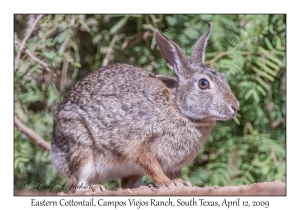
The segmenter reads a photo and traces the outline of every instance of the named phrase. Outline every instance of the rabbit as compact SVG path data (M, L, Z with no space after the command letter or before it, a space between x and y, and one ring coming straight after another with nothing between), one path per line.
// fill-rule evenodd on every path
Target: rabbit
M207 139L217 120L227 120L236 116L239 106L239 102L234 95L224 75L204 65L205 49L213 23L208 23L208 28L195 44L189 60L180 47L156 29L154 35L162 55L168 66L175 73L176 78L153 73L128 64L111 64L95 71L76 83L64 98L54 116L53 136L51 142L51 159L53 164L60 173L67 178L68 182L78 186L103 183L112 180L121 179L121 188L135 188L140 186L143 175L149 175L155 187L168 187L180 185L190 186L189 182L184 182L181 178L181 171L183 167L191 163Z

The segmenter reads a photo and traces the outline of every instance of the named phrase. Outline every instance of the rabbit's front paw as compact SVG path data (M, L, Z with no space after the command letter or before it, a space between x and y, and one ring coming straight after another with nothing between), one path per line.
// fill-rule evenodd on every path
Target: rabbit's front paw
M175 183L163 174L158 178L157 176L156 179L154 181L154 185L157 189L158 188L172 187L176 186ZM150 186L149 184L150 188L152 187L151 183Z
M184 181L180 178L174 178L176 179L172 179L172 182L176 185L174 186L178 186L182 185L188 187L192 187L191 183L190 182L186 182Z
M102 185L92 185L92 188L93 192L104 192L106 190L104 186Z
M177 186L176 185L173 181L169 180L170 181L167 181L159 183L155 183L155 186L158 188L173 187Z

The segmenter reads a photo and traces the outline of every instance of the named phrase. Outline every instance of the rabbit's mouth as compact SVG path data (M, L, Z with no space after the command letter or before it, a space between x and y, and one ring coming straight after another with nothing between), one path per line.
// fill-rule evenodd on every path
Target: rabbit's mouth
M193 122L196 123L210 123L208 124L215 123L217 121L226 121L235 117L237 113L236 110L235 112L231 112L226 114L218 112L216 113L214 113L209 116L196 118L191 116L185 116L188 118Z
M216 113L213 115L209 117L206 117L202 119L197 120L199 121L203 121L205 122L212 121L226 121L235 117L236 117L237 113L236 111L232 112L231 112L227 114L221 113Z
M217 112L213 113L213 118L214 116L215 120L221 121L225 121L230 119L236 117L237 113L237 109L239 108L239 102L238 102L234 105L229 105L226 107L221 111L215 111Z
M215 120L221 121L225 121L230 119L236 117L237 113L236 111L232 112L231 112L227 114L222 114L214 116L215 118Z

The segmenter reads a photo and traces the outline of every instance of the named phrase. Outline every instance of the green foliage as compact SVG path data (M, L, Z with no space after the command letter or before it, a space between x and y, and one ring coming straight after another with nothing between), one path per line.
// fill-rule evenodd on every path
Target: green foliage
M223 73L241 104L238 113L238 118L225 122L218 122L207 142L193 163L183 169L182 178L195 185L202 186L250 184L256 182L279 180L285 181L286 145L286 23L285 15L173 15L111 15L45 15L39 22L26 44L26 48L38 59L46 64L57 76L48 72L42 64L23 51L14 78L15 113L21 120L25 124L46 140L50 142L52 130L52 116L64 96L74 83L102 65L119 62L132 64L159 74L174 75L163 60L153 37L154 30L158 29L180 46L189 57L191 53L191 47L206 29L209 21L213 23L213 27L207 48L206 65ZM23 189L24 182L40 182L46 184L54 184L62 180L51 164L48 152L43 151L25 136L15 129L14 141L15 153L14 169L16 189ZM21 41L35 16L27 15L15 15L15 40ZM104 184L109 188L117 188L119 181ZM15 44L15 57L19 49L19 45ZM150 182L149 178L145 177L143 182Z

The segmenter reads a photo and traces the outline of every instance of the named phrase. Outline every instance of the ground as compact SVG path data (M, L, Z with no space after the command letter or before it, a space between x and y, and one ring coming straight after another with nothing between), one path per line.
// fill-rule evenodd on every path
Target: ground
M206 195L210 196L215 195L233 195L231 196L238 195L242 196L251 195L275 195L286 196L286 183L279 181L274 181L272 182L256 183L249 185L231 186L217 187L219 186L211 187L192 187L180 186L168 188L161 188L157 189L153 187L143 186L133 189L124 189L120 188L115 191L106 190L102 192L97 188L97 192L86 192L85 195L106 195L129 196L136 196L145 195L158 196L163 195L176 196L174 195L180 196L185 195L189 196ZM70 195L62 192L57 194L53 192L29 191L20 191L15 193L15 195Z

